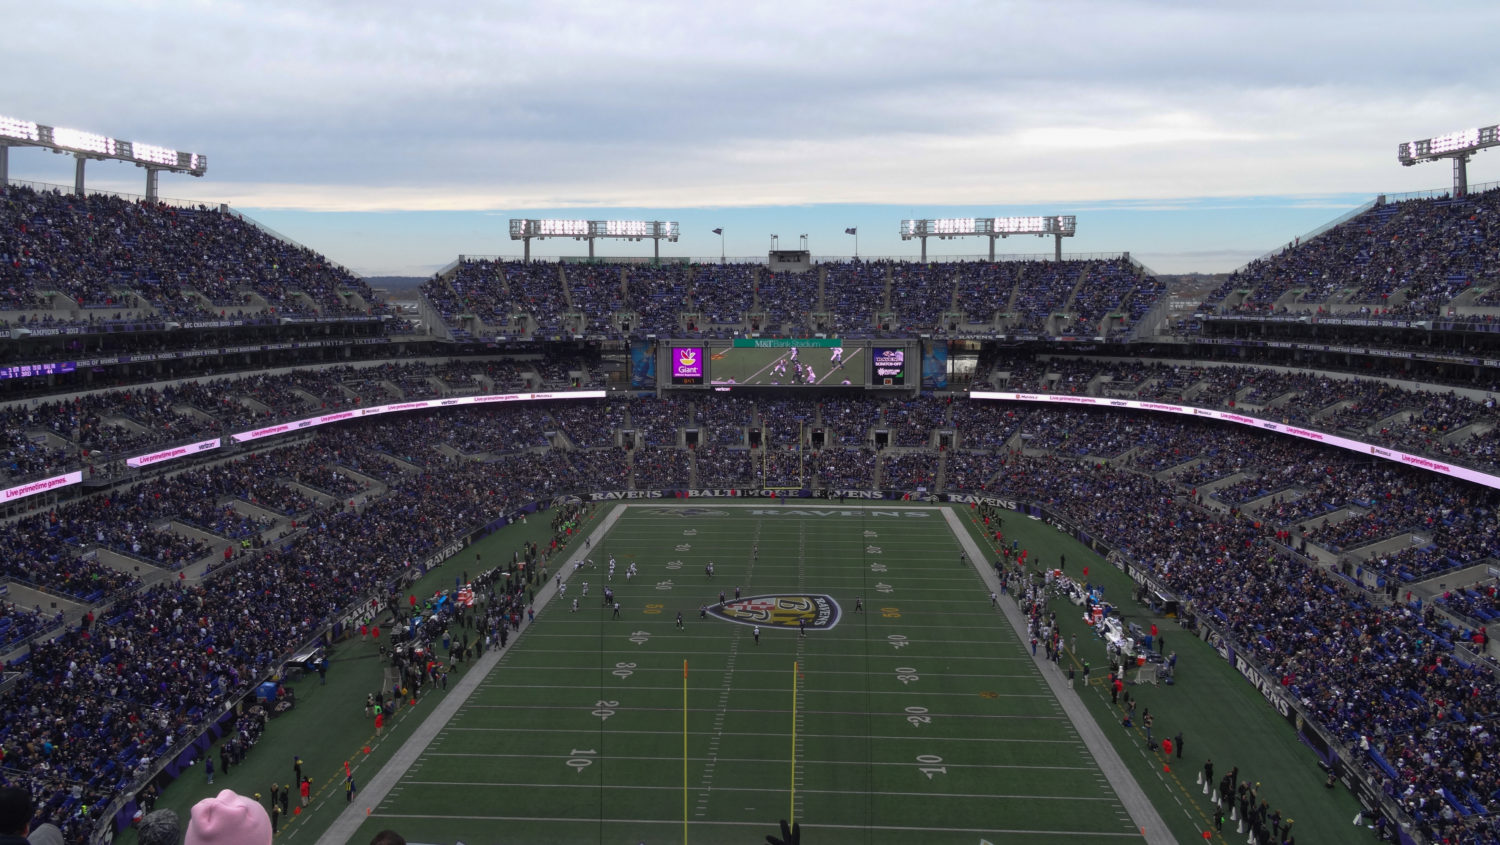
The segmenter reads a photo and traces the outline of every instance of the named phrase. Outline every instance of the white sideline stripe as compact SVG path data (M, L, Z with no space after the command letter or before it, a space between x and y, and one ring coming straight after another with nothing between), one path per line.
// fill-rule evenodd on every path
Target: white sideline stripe
M1091 801L1116 803L1114 798L1098 796L1019 794L991 793L942 793L924 792L808 789L799 788L799 792L826 795L890 796L894 797L1012 799L1055 801ZM550 789L565 788L597 790L602 788L596 784L552 784L533 782L495 782L470 780L462 781L432 781L406 780L406 785L441 786L472 786L488 788L500 787ZM681 785L663 786L636 785L609 785L609 791L624 790L669 791L681 793ZM714 787L713 792L767 793L786 794L786 788Z
M1090 831L1061 831L1054 829L959 828L954 827L866 825L805 824L798 823L801 827L812 830L896 831L926 833L970 833L1000 836L1007 835L1031 835L1053 837L1107 837L1140 839L1140 834L1135 830L1116 832ZM484 821L491 822L564 822L597 826L601 824L669 825L679 829L683 823L681 819L662 820L658 819L598 818L479 815L373 813L378 817L391 819ZM724 821L694 820L691 825L705 826L755 828L764 833L770 826L764 821Z
M1147 845L1177 845L1161 815L1144 790L1078 697L1078 693L1064 684L1061 669L1035 654L1033 658L1040 675L1053 691L1058 706L1090 753L1099 771L1117 795L1124 811L1129 815L1134 829L1142 831ZM975 570L985 585L999 593L998 578L992 565L986 561L977 545L952 508L944 510L944 518L968 554ZM1027 625L1016 604L1009 600L1001 604L1003 615L1010 623L1018 637L1024 637Z
M399 782L438 736L479 687L481 682L514 647L535 628L535 623L528 623L510 641L506 649L492 648L473 664L452 690L413 730L411 734L396 750L388 761L377 770L360 794L361 802L351 802L316 840L316 845L345 845L354 839L355 833L368 816L359 812L359 806L376 807ZM614 507L591 533L585 546L594 546L623 514L624 508ZM544 608L556 594L556 583L547 583L539 590L534 605L539 609ZM576 548L575 552L564 561L559 570L567 569L567 564L585 557L586 548Z

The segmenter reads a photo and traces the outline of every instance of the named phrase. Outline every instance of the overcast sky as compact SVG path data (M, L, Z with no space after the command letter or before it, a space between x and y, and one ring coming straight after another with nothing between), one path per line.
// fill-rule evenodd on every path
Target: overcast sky
M1499 3L1275 2L940 2L936 3L700 2L435 3L387 2L47 2L8 7L0 114L206 153L207 177L161 176L162 196L223 201L367 274L423 274L463 254L519 253L505 233L512 215L681 220L684 238L664 255L719 256L721 225L728 255L763 255L774 232L785 246L805 232L815 254L850 254L855 226L864 255L915 255L917 246L897 238L901 218L1076 212L1079 232L1067 252L1131 251L1160 272L1225 271L1382 193L1448 187L1452 170L1443 162L1402 169L1395 157L1398 142L1500 121ZM10 178L72 184L71 159L23 148L10 153ZM142 172L121 163L95 162L88 169L91 187L140 193ZM1500 151L1473 160L1470 183L1500 180ZM988 244L978 239L930 244L933 253L982 253ZM1001 252L1050 252L1050 240L1001 243ZM577 253L571 240L534 245L534 254ZM600 245L600 254L649 254L649 245Z

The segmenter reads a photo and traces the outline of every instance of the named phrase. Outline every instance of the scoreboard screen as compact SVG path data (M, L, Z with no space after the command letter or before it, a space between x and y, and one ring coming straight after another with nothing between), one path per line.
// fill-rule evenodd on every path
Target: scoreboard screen
M872 375L871 384L875 386L904 386L906 382L906 363L907 349L903 347L873 347L871 351L872 359Z
M675 385L703 385L705 381L705 350L701 347L672 347L670 353L670 369L671 383Z
M665 389L691 388L722 390L777 388L853 390L876 388L913 389L920 383L920 371L907 375L907 366L920 367L920 355L915 342L890 340L872 341L819 338L750 338L691 340L687 339L665 340L631 354L637 358L650 357L655 364L656 376L646 376L638 370L637 377Z
M860 346L826 345L820 343L789 341L786 345L713 347L710 351L711 384L717 386L784 386L833 387L862 386L863 365L857 359L866 350Z
M71 373L76 371L76 363L69 361L22 365L15 365L0 367L0 379L23 378L38 376Z

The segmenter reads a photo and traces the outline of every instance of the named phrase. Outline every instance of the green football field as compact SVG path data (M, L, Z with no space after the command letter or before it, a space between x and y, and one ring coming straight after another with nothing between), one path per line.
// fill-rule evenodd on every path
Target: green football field
M314 781L310 806L282 818L276 841L293 845L362 845L387 826L416 843L664 843L686 841L760 843L790 814L803 822L803 845L831 842L925 842L1206 841L1226 845L1246 841L1231 820L1219 831L1195 775L1210 757L1220 773L1237 766L1295 825L1302 842L1368 842L1374 837L1349 822L1359 807L1346 789L1324 789L1324 774L1283 717L1206 643L1130 600L1133 582L1077 542L1038 520L1007 512L1002 530L1050 567L1066 555L1066 571L1100 586L1130 622L1159 625L1180 660L1175 687L1133 686L1129 692L1156 716L1158 735L1187 736L1187 755L1170 758L1148 748L1140 725L1125 730L1104 682L1105 647L1067 603L1054 602L1064 635L1095 669L1091 683L1068 690L1061 670L1034 663L1006 620L1016 607L1005 597L995 613L978 570L958 562L959 536L990 553L975 510L953 506L958 535L929 507L819 502L748 506L741 500L698 500L675 512L661 502L595 506L583 521L598 568L571 572L567 597L538 594L539 614L504 651L455 668L449 690L428 690L413 707L401 707L380 737L362 711L365 696L383 685L379 640L354 637L336 644L326 685L315 675L292 680L298 707L277 719L246 760L208 786L201 775L183 777L166 788L159 803L186 818L193 803L226 787L260 799L272 783L287 783L296 754ZM798 595L829 596L842 614L832 629L798 632L764 624L758 647L749 626L697 614L738 585L756 610L795 619ZM488 535L412 585L415 596L448 588L484 561L509 560L525 540L548 542L545 516ZM616 557L621 620L595 604L610 554ZM683 749L683 661L689 661L686 755ZM351 801L344 791L344 772L351 769L360 791ZM1133 820L1154 813L1158 819L1143 837ZM591 581L590 598L570 612L585 579ZM711 558L718 574L708 581L702 567ZM641 576L624 580L631 561ZM130 828L116 842L136 841Z
M569 573L568 591L549 605L374 808L352 841L366 842L377 829L391 826L423 842L758 842L788 816L802 822L805 842L1058 842L1140 840L1137 829L1009 623L991 606L989 591L937 507L856 508L734 504L692 507L633 505L587 553L595 564ZM749 620L701 616L701 605L717 606L723 591L727 610L761 618L759 643ZM619 619L600 600L610 556L618 562L611 585L622 605Z

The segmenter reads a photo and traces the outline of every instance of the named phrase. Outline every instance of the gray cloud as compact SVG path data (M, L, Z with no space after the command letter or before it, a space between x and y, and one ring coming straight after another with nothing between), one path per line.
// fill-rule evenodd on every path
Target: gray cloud
M203 151L211 157L210 177L177 192L261 205L313 208L518 208L568 205L715 206L826 202L1025 202L1368 191L1441 185L1446 174L1395 167L1395 143L1494 119L1474 111L1497 82L1484 35L1500 32L1500 5L1451 2L1440 15L1413 15L1408 3L1049 2L855 3L568 3L413 7L410 3L162 2L141 6L62 0L9 10L8 49L0 65L12 78L35 78L0 107L8 114ZM13 173L61 168L17 152L11 157ZM1458 18L1470 37L1453 37Z

